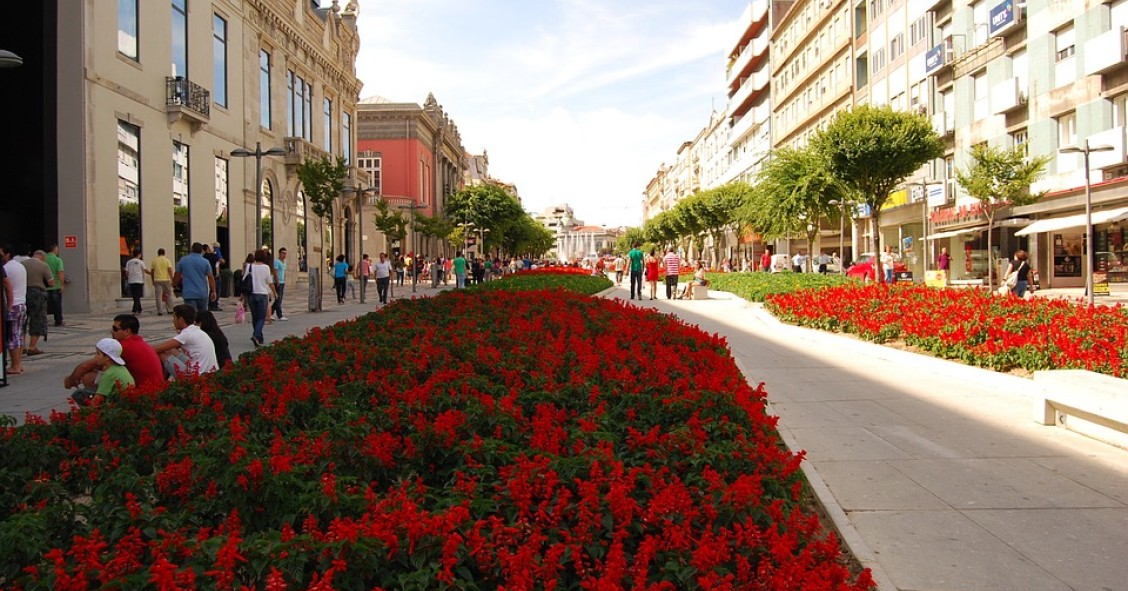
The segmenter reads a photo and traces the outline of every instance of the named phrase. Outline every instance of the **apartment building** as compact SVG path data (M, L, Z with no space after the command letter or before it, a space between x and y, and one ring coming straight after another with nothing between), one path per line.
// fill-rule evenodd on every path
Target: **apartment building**
M1031 189L1046 194L1038 203L1005 211L991 241L997 248L992 257L1008 257L1019 247L1030 252L1043 286L1061 287L1083 286L1087 275L1085 214L1086 174L1090 188L1097 282L1105 280L1117 289L1128 288L1128 223L1128 160L1125 149L1125 104L1128 99L1128 43L1124 31L1128 24L1128 1L1078 0L1067 2L988 0L967 3L940 0L931 6L935 37L926 68L934 83L933 126L950 142L947 156L933 168L934 178L945 180L946 205L930 212L933 239L957 255L958 274L973 278L986 274L986 229L975 200L962 194L953 181L954 171L967 165L967 148L980 142L1005 147L1024 144L1030 154L1051 155L1047 176ZM1086 145L1092 150L1086 172L1084 154L1062 153L1062 148Z
M370 202L383 198L395 207L412 208L411 212L431 216L440 216L444 214L446 198L464 186L467 161L458 127L431 93L422 104L407 102L396 102L377 96L364 99L357 106L358 132L357 144L359 168L368 172L373 179L374 192L370 197ZM434 239L421 239L415 244L426 253L439 252L444 246ZM364 222L365 232L377 233L370 219ZM384 245L389 252L403 245Z
M191 242L218 243L227 259L238 263L261 242L273 249L286 246L297 279L327 255L351 250L340 230L348 221L342 217L326 227L309 210L294 169L307 159L330 155L351 159L356 99L361 85L353 69L359 45L355 2L323 9L314 0L188 0L51 2L34 12L43 28L14 33L15 45L38 43L25 51L27 74L43 84L27 87L18 104L42 103L21 126L27 135L6 138L6 153L13 153L12 143L28 142L15 164L29 170L29 194L4 196L0 218L25 215L26 227L6 223L4 233L36 245L58 240L70 282L64 308L74 311L114 310L125 293L121 268L135 248L150 260L162 247L171 258L186 256ZM29 216L25 201L41 199L46 205Z

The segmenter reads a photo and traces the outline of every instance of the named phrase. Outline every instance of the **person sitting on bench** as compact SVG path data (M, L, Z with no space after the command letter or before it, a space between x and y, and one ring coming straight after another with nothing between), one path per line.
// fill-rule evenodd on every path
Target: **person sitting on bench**
M706 286L710 283L705 276L705 265L704 261L698 261L694 274L694 278L687 283L680 297L683 299L692 299L693 289L695 285Z

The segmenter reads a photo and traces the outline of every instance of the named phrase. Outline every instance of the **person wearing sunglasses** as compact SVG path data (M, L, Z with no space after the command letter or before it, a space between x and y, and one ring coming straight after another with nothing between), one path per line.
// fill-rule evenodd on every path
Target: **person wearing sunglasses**
M139 387L147 387L152 384L165 383L164 371L155 349L139 335L140 325L138 318L130 314L120 314L114 318L110 329L111 337L121 344L120 357L125 361L124 365ZM103 364L96 355L76 366L64 379L64 386L69 389L76 388L96 389Z

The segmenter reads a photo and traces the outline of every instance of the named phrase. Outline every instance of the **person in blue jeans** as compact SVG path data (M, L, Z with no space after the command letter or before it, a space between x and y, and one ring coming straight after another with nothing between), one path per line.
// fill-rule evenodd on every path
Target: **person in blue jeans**
M278 320L287 322L288 318L283 314L282 307L282 302L284 295L287 264L286 266L287 250L283 247L278 249L278 256L273 260L273 265L277 279L275 286L276 297L270 311L277 315Z
M180 287L185 304L193 305L198 311L207 310L209 301L217 300L217 294L215 280L210 264L203 256L204 249L202 243L192 243L190 254L178 260L175 269L173 284Z
M251 339L256 347L263 344L264 340L263 330L268 314L268 302L271 297L276 297L270 266L267 265L268 253L263 250L259 250L254 253L254 261L243 272L251 275L252 281L252 289L248 297L252 319L253 333Z
M337 255L335 264L333 266L334 285L337 298L339 304L344 304L349 266L345 259L345 255Z

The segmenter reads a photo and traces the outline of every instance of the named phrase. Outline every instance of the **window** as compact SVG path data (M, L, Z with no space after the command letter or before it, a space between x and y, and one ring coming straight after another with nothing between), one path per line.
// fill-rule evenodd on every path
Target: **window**
M972 6L972 10L974 33L974 47L987 42L989 31L989 8L987 0L981 0Z
M286 70L286 137L294 137L294 70Z
M273 248L274 244L272 239L274 235L274 186L269 179L262 179L262 217L259 221L259 227L262 228L262 244L257 244L255 248L262 247Z
M1111 99L1112 107L1112 127L1124 126L1128 120L1128 94L1122 94Z
M117 52L134 61L138 61L140 57L138 53L138 4L139 0L117 0Z
M271 94L270 90L271 82L271 56L264 48L260 52L260 125L266 129L272 129L271 124Z
M176 258L188 256L190 248L190 212L189 189L189 147L174 140L172 155L173 172L172 177L172 192L174 228L174 250Z
M1056 61L1061 62L1071 57L1075 54L1075 32L1072 24L1055 32Z
M213 15L213 86L212 97L215 104L226 107L227 103L227 21L218 15Z
M1022 146L1024 154L1028 154L1029 149L1028 140L1028 132L1026 128L1014 131L1010 135L1011 143L1012 147Z
M978 121L987 117L989 113L989 92L986 71L982 71L972 75L973 113L974 120Z
M125 252L130 252L136 248L141 248L141 237L142 233L141 218L140 167L140 128L134 125L119 120L117 128L119 239ZM128 296L128 286L123 284L121 292L123 297ZM120 261L122 268L130 255L123 255Z
M358 166L362 169L369 173L372 185L378 195L382 193L382 155L379 154L374 157L362 158L358 158Z
M341 138L342 144L342 154L346 164L351 164L351 144L352 140L351 129L351 114L342 110L342 134Z
M1056 119L1058 129L1057 148L1059 150L1064 147L1077 145L1076 126L1076 113L1069 113ZM1062 154L1058 151L1057 160L1057 167L1059 172L1073 170L1080 166L1080 157L1076 154Z
M914 46L919 42L923 41L927 37L926 16L922 16L911 24L910 35L910 46Z
M904 37L903 33L898 33L892 40L890 43L889 56L890 61L896 60L904 51Z
M299 75L291 71L287 71L287 113L288 117L287 134L291 137L300 137L312 142L312 85Z
M324 119L324 148L326 152L332 153L332 102L330 98L325 98L324 101L323 115Z
M308 141L312 141L312 107L313 89L312 84L302 80L304 101L303 106L303 118L302 137Z
M188 78L187 49L187 0L172 0L171 25L171 76Z

